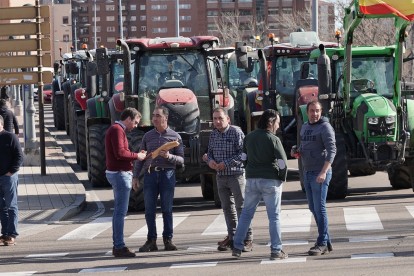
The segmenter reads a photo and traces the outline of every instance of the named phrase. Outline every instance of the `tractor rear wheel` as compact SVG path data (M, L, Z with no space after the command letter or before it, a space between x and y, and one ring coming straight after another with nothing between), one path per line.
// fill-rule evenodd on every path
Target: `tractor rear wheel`
M373 169L368 167L358 167L360 168L352 167L354 168L349 168L350 175L353 176L366 176L373 175L377 172Z
M203 198L207 200L211 200L214 199L214 187L213 189L215 178L215 174L211 173L206 173L204 174L200 174L200 178L201 188Z
M108 124L96 124L88 127L89 145L89 150L90 170L91 182L93 187L111 187L106 177L106 163L105 140L105 136L110 125Z
M140 183L138 191L131 189L130 196L129 200L128 211L133 212L141 211L145 210L144 191L143 184L144 186L144 177L142 174L139 179L139 183Z
M76 119L77 125L77 138L78 151L80 159L80 165L83 170L87 170L87 160L86 141L85 118L85 114L80 114L82 115L77 115L77 121Z
M395 189L404 189L413 188L414 190L414 165L413 158L407 158L403 165L399 165L391 168L387 170L391 186Z
M332 178L330 181L329 185L327 199L341 199L345 198L347 194L348 184L348 172L346 154L346 148L344 139L342 133L336 131L335 135L337 151L332 166Z
M55 105L53 109L55 114L55 125L58 130L65 130L65 124L64 105L64 95L54 95L55 99Z

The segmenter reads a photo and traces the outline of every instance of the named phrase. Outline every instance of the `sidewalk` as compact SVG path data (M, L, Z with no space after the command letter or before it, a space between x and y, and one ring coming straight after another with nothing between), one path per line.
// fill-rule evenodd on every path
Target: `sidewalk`
M38 166L21 166L19 173L18 201L19 211L19 222L18 231L21 236L31 229L41 225L50 224L58 221L67 219L81 212L85 205L85 189L66 160L61 148L58 146L56 141L49 132L48 127L53 127L53 118L51 106L49 104L45 106L45 144L46 176L41 176L40 159L40 152L38 156L39 160ZM20 128L19 140L24 151L24 143L23 116L16 116L19 122ZM37 142L40 139L38 114L35 115L36 134ZM39 105L35 102L36 111ZM9 109L14 111L14 109L9 106Z

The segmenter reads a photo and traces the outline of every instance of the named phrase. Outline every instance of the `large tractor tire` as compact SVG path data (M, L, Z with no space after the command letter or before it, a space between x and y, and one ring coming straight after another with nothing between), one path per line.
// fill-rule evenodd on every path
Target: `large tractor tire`
M55 125L58 130L65 130L65 124L64 105L64 95L55 95L55 105L54 109L55 119Z
M345 198L347 194L348 184L348 169L346 155L347 157L345 142L342 133L336 132L335 135L337 152L334 160L332 166L332 178L329 184L327 199L341 199Z
M351 168L349 168L350 175L353 176L366 176L373 175L377 172L373 169L368 167L359 167L357 168L355 167Z
M144 193L143 184L144 186L144 177L143 173L142 173L139 178L140 187L139 187L138 191L133 191L135 190L131 189L129 201L128 211L132 212L136 212L145 210Z
M413 158L407 158L403 165L396 166L391 168L387 170L391 186L395 189L404 189L413 188L414 190L414 162Z
M304 186L304 173L302 163L302 161L299 157L298 162L298 166L300 183L302 191L306 193ZM301 141L300 133L303 123L303 119L302 115L300 115L298 116L297 125L297 148L299 148Z
M91 182L93 187L111 187L106 177L106 163L105 140L105 136L107 131L110 126L109 124L98 124L90 126L88 129L89 143L89 152L90 168Z
M82 115L77 115L77 121L76 119L77 125L77 144L78 152L80 159L80 164L79 164L83 170L87 170L87 159L86 138L86 133L85 114L80 114Z
M135 128L129 132L126 133L127 139L128 140L129 150L132 152L138 153L139 150L141 146L142 140L143 137L145 133L142 131L136 128Z
M207 200L211 200L214 199L214 187L213 189L214 184L213 184L215 180L213 179L215 176L215 174L209 173L207 174L200 174L201 189L203 198Z

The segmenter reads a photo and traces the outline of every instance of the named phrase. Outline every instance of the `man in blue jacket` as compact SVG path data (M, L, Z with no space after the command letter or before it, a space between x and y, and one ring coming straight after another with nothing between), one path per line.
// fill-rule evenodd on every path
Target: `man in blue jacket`
M336 153L335 133L327 118L321 116L322 110L322 105L318 102L308 102L306 114L308 115L309 121L304 124L300 132L301 144L299 150L304 172L304 185L308 201L309 208L314 216L318 229L318 236L317 241L314 246L308 251L309 255L316 255L327 254L332 250L332 246L328 229L328 219L326 209L326 199L329 183L332 177L331 163L333 163ZM291 153L292 157L296 157L292 149Z
M0 163L0 211L1 231L0 242L7 246L15 245L16 244L18 217L17 191L18 183L18 171L23 161L23 153L17 136L3 129L4 122L3 118L0 114L0 150L1 154Z

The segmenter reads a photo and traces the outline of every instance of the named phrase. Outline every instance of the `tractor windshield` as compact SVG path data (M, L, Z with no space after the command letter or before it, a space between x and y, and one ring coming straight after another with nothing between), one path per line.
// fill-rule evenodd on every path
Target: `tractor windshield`
M124 71L124 69L123 65L117 62L112 62L111 65L111 70L113 79L112 84L112 88L113 94L117 94L118 93L123 92ZM133 72L134 68L133 66L131 68L132 72L131 73L133 77ZM133 84L133 78L132 80L132 86Z
M279 56L275 62L274 66L276 66L272 70L271 79L272 87L276 87L275 88L277 95L276 101L277 109L282 112L282 116L287 116L292 115L292 109L295 103L295 91L296 83L300 78L300 69L302 63L309 60L308 56L303 57L293 56ZM308 78L313 79L317 79L317 68L316 64L310 64L310 69Z
M352 65L350 95L352 101L354 99L362 93L374 93L391 99L393 95L393 83L394 59L391 57L365 57L352 57ZM336 63L336 79L338 79L342 74L344 70L344 64L343 60ZM343 81L340 84L340 91L342 91L343 85Z

